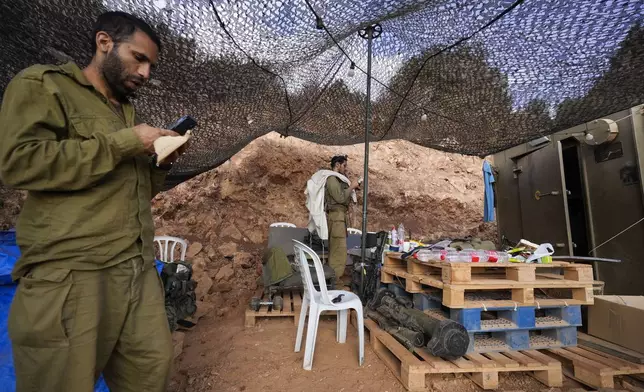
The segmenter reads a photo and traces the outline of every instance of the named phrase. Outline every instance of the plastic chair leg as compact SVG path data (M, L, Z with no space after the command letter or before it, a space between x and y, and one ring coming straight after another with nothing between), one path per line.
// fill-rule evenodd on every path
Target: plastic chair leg
M341 312L343 311L339 310L341 311L337 311L336 316L336 341L339 342L340 342L341 321Z
M359 364L361 367L364 363L364 323L363 310L361 307L356 309L357 315L358 331L359 339Z
M305 346L304 361L303 368L306 370L311 370L313 358L318 325L319 321L319 310L317 305L313 302L311 302L309 310L309 320L307 330L307 334Z
M304 326L309 305L309 298L305 295L303 299L301 307L296 339L295 348L294 352L298 352L301 350L301 346L304 329Z
M337 312L337 339L338 343L345 343L346 339L348 323L348 317L349 309L345 309Z

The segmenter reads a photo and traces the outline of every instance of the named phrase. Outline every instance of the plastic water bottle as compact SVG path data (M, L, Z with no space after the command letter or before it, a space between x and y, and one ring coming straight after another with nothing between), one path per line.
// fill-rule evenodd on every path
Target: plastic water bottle
M507 252L491 251L486 251L487 256L488 258L488 262L505 263L509 262L510 256Z
M403 224L401 223L400 222L398 229L398 244L401 250L403 249L405 238L405 229Z
M399 246L398 242L398 238L395 226L392 226L392 229L390 234L391 238L391 246L396 247L397 247Z
M448 262L464 262L464 261L461 256L460 252L454 249L448 249L444 259Z
M481 254L477 251L472 249L469 249L461 251L462 260L465 262L473 262L471 263L483 262L483 260L481 260Z

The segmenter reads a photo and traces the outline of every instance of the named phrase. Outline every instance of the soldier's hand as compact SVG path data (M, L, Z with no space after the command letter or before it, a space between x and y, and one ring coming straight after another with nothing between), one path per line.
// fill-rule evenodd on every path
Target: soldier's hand
M166 136L179 136L179 134L173 131L169 130L152 127L146 124L141 124L134 127L133 129L136 135L143 144L147 153L151 154L155 153L154 145L153 144L159 137Z

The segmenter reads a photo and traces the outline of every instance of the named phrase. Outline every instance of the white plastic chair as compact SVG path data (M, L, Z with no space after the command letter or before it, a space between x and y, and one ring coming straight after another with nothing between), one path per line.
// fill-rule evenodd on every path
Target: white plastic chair
M358 229L352 228L348 228L347 231L349 235L353 234L362 235L362 231Z
M305 287L304 295L300 315L295 346L295 352L300 352L305 321L308 309L308 323L303 368L307 370L311 370L320 314L325 311L337 311L337 327L336 338L339 343L346 343L349 311L353 308L357 313L359 344L359 363L362 367L364 360L364 331L363 308L360 298L352 292L341 290L327 290L322 264L317 254L303 243L293 240L295 254ZM313 260L320 289L318 292L314 287L307 260L307 256ZM341 302L333 303L332 299L342 294Z
M286 222L276 222L278 223L273 223L269 226L272 227L286 227L294 228L298 227L294 224Z
M179 261L184 262L188 245L187 241L183 239L177 237L167 236L155 236L154 241L159 245L160 255L160 261L168 263L172 263L175 262L174 257L176 247L178 244L181 248L180 259Z

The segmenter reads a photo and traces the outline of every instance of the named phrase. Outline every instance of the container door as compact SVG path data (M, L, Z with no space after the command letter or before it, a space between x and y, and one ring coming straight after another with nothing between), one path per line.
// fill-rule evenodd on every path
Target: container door
M556 142L518 159L517 168L523 233L525 239L534 243L552 243L556 255L572 255L572 248L565 181L563 170L561 142Z

